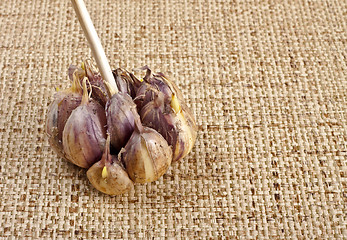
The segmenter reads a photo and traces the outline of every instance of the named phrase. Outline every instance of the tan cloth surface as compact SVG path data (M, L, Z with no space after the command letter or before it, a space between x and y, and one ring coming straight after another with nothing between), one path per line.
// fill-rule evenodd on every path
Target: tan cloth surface
M27 238L129 238L264 239L342 239L347 236L347 181L347 65L347 1L228 1L218 0L128 1L85 1L113 68L120 66L129 69L147 65L172 77L181 89L194 113L199 127L198 139L192 153L179 163L172 165L168 173L157 182L136 186L133 192L117 197L110 197L99 192L90 185L84 171L58 158L49 147L44 131L45 114L56 88L68 88L67 67L92 57L69 0L0 1L0 95L0 153L0 237Z

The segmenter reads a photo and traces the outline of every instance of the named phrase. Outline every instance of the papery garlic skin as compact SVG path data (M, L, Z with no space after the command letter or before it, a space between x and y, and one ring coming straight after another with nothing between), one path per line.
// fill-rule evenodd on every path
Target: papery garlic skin
M136 105L128 94L119 92L112 96L112 97L106 105L106 111L108 131L110 135L111 140L111 144L118 152L123 147L124 147L127 142L130 138L134 130L134 122L136 118L139 118L139 115L136 109Z
M89 99L85 81L84 81L84 92L81 105L74 110L72 112L65 125L63 132L63 146L67 159L76 165L85 168L89 168L91 165L100 160L104 149L106 137L106 117L104 109L99 103L92 99Z
M155 73L157 74L151 74L149 75L151 76L144 80L149 83L155 88L162 93L163 93L165 101L165 103L170 102L171 96L175 93L175 89L173 87L174 83L170 81L166 78L164 74L160 73Z
M71 65L69 68L69 75L71 75L71 71L74 71L79 74L82 78L80 76L81 83L83 80L83 76L87 77L92 88L92 98L99 102L103 106L105 106L107 102L110 98L112 94L109 92L109 88L108 83L104 81L100 73L95 65L90 61L88 60L82 63L82 68L78 68L77 66ZM135 81L138 82L138 81L134 75L123 69L119 68L112 71L117 87L119 92L126 93L133 98L134 98L136 94L135 89Z
M136 90L136 96L134 99L134 101L137 107L137 110L140 111L145 105L154 100L155 96L159 93L159 90L155 88L151 85L148 83L143 81Z
M170 105L164 103L164 95L160 92L158 92L157 96L143 107L140 113L141 120L143 125L154 129L160 133L168 143L168 144L172 146L176 143L178 134L175 128L175 123L176 121L174 117L175 116L174 112L170 106Z
M124 163L126 170L133 181L137 183L143 183L156 181L160 177L165 174L171 163L172 157L172 152L171 148L167 143L165 139L159 133L153 129L146 127L141 127L141 130L135 130L125 147L120 154L121 158Z

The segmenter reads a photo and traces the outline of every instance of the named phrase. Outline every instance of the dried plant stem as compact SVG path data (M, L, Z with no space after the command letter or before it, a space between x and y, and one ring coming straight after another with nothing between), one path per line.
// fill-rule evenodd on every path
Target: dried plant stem
M110 66L99 38L96 31L89 14L83 0L71 0L77 16L87 39L93 55L96 61L98 67L103 78L108 84L108 85L112 90L113 93L117 93L118 89L111 70Z

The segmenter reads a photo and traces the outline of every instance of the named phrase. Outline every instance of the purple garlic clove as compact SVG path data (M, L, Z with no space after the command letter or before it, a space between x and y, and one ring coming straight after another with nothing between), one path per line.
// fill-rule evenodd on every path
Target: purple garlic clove
M128 94L119 92L112 96L112 97L106 105L106 112L108 129L110 136L111 141L111 145L115 148L116 151L120 151L121 148L124 147L127 142L132 134L134 130L134 122L136 118L139 118L139 115L136 109L136 106L132 99Z
M182 102L185 102L184 98L181 92L176 84L172 81L167 78L163 73L159 72L155 74L154 74L150 81L152 81L152 84L155 84L161 91L165 93L165 95L166 99L170 99L171 101L172 95L174 93L182 105Z
M178 98L173 94L170 105L174 112L175 126L178 131L178 135L176 145L172 147L174 148L173 157L174 155L173 161L178 161L186 156L192 149L195 143L197 136L197 128L195 120L192 114L189 109L184 103L180 104Z
M119 154L131 179L135 182L140 183L152 182L155 181L165 173L171 164L172 156L172 152L171 148L163 137L154 129L142 126L140 119L136 119L136 128L125 147Z
M119 92L126 93L133 98L135 98L136 93L135 90L135 83L134 76L130 73L127 71L120 68L114 70L113 73Z
M100 73L94 65L90 61L86 61L83 65L85 72L86 76L87 76L92 87L92 98L96 100L104 107L112 94L109 91L108 85L102 78ZM126 93L133 98L134 98L136 94L135 89L135 81L138 81L135 76L125 70L119 68L115 70L114 69L113 73L117 87L118 87L119 92Z
M167 78L162 73L152 74L150 69L146 66L145 65L145 69L147 69L147 72L145 78L144 76L144 81L148 83L156 89L162 93L163 93L164 97L166 103L171 101L170 100L173 93L172 86L171 86L173 83L167 80Z
M155 129L164 136L164 137L173 148L173 161L178 161L187 155L191 150L195 142L197 134L197 128L193 116L184 102L183 95L176 85L171 81L162 73L152 74L150 69L146 66L140 70L146 70L146 75L137 90L137 94L134 100L137 105L139 111L144 125Z
M173 111L169 105L164 104L164 95L160 92L158 92L157 96L143 107L140 113L142 123L146 126L154 129L160 133L171 146L175 145L177 138L178 133L175 127L175 118L171 115Z
M46 120L45 131L48 136L48 140L51 146L56 153L61 157L66 158L64 153L62 140L63 130L65 126L67 120L70 116L73 110L79 106L81 102L82 98L82 90L79 85L78 79L76 75L73 76L74 80L71 88L57 92L54 97L54 99L51 103L48 109Z
M197 135L197 128L193 116L188 112L188 108L186 109L182 109L177 98L173 94L170 104L165 104L163 98L164 98L162 93L159 93L154 100L145 105L142 109L140 113L141 119L144 125L153 128L159 132L173 149L173 162L177 161L185 157L191 150L195 143Z
M104 148L106 136L106 118L104 108L97 102L89 97L86 85L86 79L83 82L83 95L81 105L74 110L72 112L65 125L63 132L63 146L67 159L76 165L84 168L88 168L96 162L99 161L102 155Z
M183 105L184 100L183 96L181 92L178 88L176 84L168 79L163 73L159 73L153 74L152 73L149 67L145 66L136 70L146 70L146 74L144 78L140 82L139 80L135 81L136 89L136 96L134 99L135 102L139 111L148 103L153 100L158 94L160 91L163 95L165 104L170 104L173 93Z
M136 96L134 100L135 103L137 107L137 110L140 111L145 105L154 100L155 96L158 95L159 91L149 84L145 82L143 82L139 88L137 90Z

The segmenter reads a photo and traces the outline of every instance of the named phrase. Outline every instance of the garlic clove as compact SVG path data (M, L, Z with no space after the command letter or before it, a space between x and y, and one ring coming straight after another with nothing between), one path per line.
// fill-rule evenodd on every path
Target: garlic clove
M106 194L111 195L119 195L129 191L133 188L133 183L129 177L127 173L121 165L116 156L112 156L109 149L110 147L109 136L106 143L105 150L101 160L94 164L87 172L87 176L92 185L98 190Z
M92 61L87 61L83 64L85 71L86 75L88 78L93 89L92 93L92 97L96 100L103 106L105 106L107 102L110 98L111 94L108 89L107 82L104 82L100 73L95 65L90 62ZM123 69L119 68L115 70L114 69L113 73L117 87L118 87L119 92L126 93L134 99L136 93L135 90L135 80L136 80L135 76Z
M126 170L133 181L139 183L143 183L156 181L159 178L166 172L171 163L172 157L172 152L171 148L161 134L153 129L147 127L143 127L139 119L136 119L136 128L128 142L120 154L120 157L124 163Z
M81 105L74 110L72 112L65 125L63 132L63 146L67 159L76 165L85 168L89 168L91 165L100 160L104 148L106 136L106 118L104 108L99 103L94 100L89 98L85 79L83 85L83 95Z
M182 93L176 84L164 75L163 73L159 72L155 74L154 75L155 81L158 82L158 81L161 82L160 85L164 85L171 90L166 90L167 92L166 97L169 99L171 99L172 94L175 94L178 99L180 103L185 102L184 98ZM159 84L157 83L155 84L159 86ZM162 89L161 91L163 91ZM170 94L171 92L171 96Z
M188 155L188 154L192 149L194 145L196 140L197 134L196 126L194 125L195 126L190 125L191 123L192 122L187 122L187 119L183 113L182 111L181 113L177 114L176 125L178 126L179 132L176 143L174 146L173 162L178 161L182 159Z
M135 102L137 105L144 125L154 128L168 141L169 145L173 146L173 161L177 161L185 157L191 150L195 143L197 135L197 127L193 116L186 104L185 104L183 96L175 83L170 80L162 73L152 74L150 69L146 66L141 69L148 70L147 71L143 81L137 91ZM163 100L158 100L159 97Z
M171 109L170 105L165 105L164 100L164 95L160 92L158 92L158 95L151 101L144 106L140 112L141 122L146 126L154 129L157 131L165 138L169 145L173 145L176 141L177 137L177 131L175 128L175 121L174 117L169 114L173 113L172 109Z
M106 165L99 161L89 168L87 172L87 176L92 185L99 191L109 195L119 195L129 191L133 188L134 185L127 173L118 163L108 164Z
M146 74L142 82L138 83L137 81L134 81L136 86L136 96L134 99L135 102L139 111L148 103L153 100L158 94L160 91L163 95L165 104L170 104L172 96L173 94L177 97L179 102L182 104L184 103L184 98L181 92L175 83L167 78L164 74L160 72L153 74L151 70L146 65L139 70L146 70Z
M136 96L135 87L134 76L126 70L119 68L115 70L114 69L113 73L119 92L126 93L133 98Z
M131 98L127 93L118 92L112 96L112 97L106 105L106 112L108 129L110 136L111 140L111 144L115 149L116 151L120 151L121 148L124 147L131 136L134 130L134 120L140 117L136 109L136 105Z
M177 97L174 94L169 105L164 104L162 93L159 93L154 100L145 105L142 109L140 113L141 119L144 125L155 129L165 138L169 145L173 147L173 162L177 161L185 157L192 149L195 143L197 135L197 128L193 116L188 112L186 108L181 106Z
M174 150L173 156L173 162L178 161L188 155L188 154L192 149L195 143L197 136L197 127L194 118L189 109L185 104L181 104L175 94L173 94L172 99L170 105L173 111L172 115L174 116L175 124L178 134L175 145L173 146Z
M148 83L143 81L137 89L136 92L136 96L134 99L134 101L137 107L138 112L139 111L148 103L152 101L159 92L160 91Z
M82 98L82 91L79 85L78 80L75 73L73 82L71 88L57 92L54 96L54 98L48 108L46 119L45 130L48 136L48 140L51 146L56 153L61 157L65 158L65 154L63 149L62 138L62 134L67 120L71 114L73 110L79 106L81 102Z
M160 73L156 73L158 74L148 74L151 76L145 79L144 80L149 83L157 89L164 94L164 96L165 100L168 100L169 100L174 92L172 88L172 82L167 80L167 78L165 78L164 74ZM149 68L148 71L151 71Z

